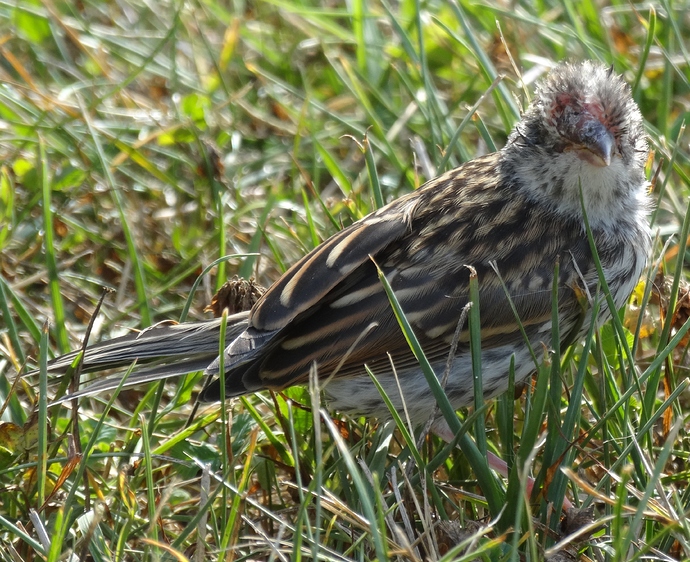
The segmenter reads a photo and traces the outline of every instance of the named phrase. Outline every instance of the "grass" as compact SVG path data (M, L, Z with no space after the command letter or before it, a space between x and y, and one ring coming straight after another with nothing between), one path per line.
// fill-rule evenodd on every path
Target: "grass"
M387 3L221 2L0 2L0 350L0 560L62 560L69 554L95 560L385 560L541 560L551 555L560 560L690 560L687 391L688 293L684 260L689 224L690 157L684 125L690 108L688 6L664 1L654 6L613 2L602 10L592 1ZM328 416L315 387L242 397L227 411L207 404L188 422L199 377L85 400L76 411L48 407L49 380L16 377L22 367L80 346L103 286L114 290L93 323L92 341L184 315L198 320L215 289L230 275L254 276L266 286L306 252L345 225L451 167L502 145L533 90L534 68L567 58L596 58L611 64L631 82L655 151L649 177L657 171L654 264L664 264L661 296L651 290L656 273L652 269L618 319L544 366L517 402L510 394L458 415L463 453L433 438L418 440L400 424ZM523 472L546 484L548 501L558 505L566 494L592 513L568 529L543 497L525 501ZM514 467L507 482L479 469L485 448L498 453ZM204 275L195 293L188 293L206 266L230 253L235 256Z

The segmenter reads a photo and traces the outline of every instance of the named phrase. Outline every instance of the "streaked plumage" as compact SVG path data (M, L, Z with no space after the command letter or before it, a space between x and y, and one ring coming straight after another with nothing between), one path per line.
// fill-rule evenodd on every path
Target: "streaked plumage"
M597 292L598 278L585 232L580 199L581 191L598 252L616 307L625 302L644 269L651 242L646 218L648 202L644 168L648 152L641 116L624 81L600 64L587 62L557 66L538 89L534 100L500 152L477 158L437 178L334 235L303 258L270 287L249 313L232 315L224 360L227 396L306 383L311 365L316 365L332 407L352 413L379 416L386 415L386 409L364 369L365 363L375 372L398 408L401 402L391 368L392 358L413 422L423 422L436 404L393 314L372 262L381 266L437 374L443 374L453 334L468 297L469 265L477 271L479 284L482 337L483 386L488 397L506 390L511 356L515 356L516 380L524 380L535 368L497 274L504 280L534 349L562 344L551 342L552 273L559 262L559 315L562 340L578 338L589 325L589 309L580 296ZM85 372L156 358L164 362L132 376L129 385L204 368L212 375L218 372L218 321L156 328L88 348L84 362ZM456 408L472 402L472 387L468 333L462 332L446 391ZM94 383L87 393L117 386L117 377ZM205 390L203 399L218 399L218 381ZM64 370L70 355L51 364L52 371Z

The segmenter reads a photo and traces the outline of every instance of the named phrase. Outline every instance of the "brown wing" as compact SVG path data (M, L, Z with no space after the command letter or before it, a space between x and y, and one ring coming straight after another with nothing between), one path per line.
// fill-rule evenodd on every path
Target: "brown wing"
M381 372L390 371L390 356L399 370L417 365L396 321L371 259L382 268L431 362L444 361L461 312L468 300L469 264L479 273L483 349L523 340L504 291L490 262L495 262L512 295L527 333L534 336L550 320L552 279L556 261L561 259L561 306L575 310L576 303L571 286L578 281L573 259L586 271L590 270L589 250L576 225L555 224L555 220L513 193L510 182L499 179L497 154L474 161L443 176L334 236L301 260L273 285L251 312L248 329L228 347L225 359L228 395L306 382L311 364L316 363L321 377L363 374L364 363ZM538 233L551 232L551 239L537 240L529 233ZM461 335L459 353L466 349L468 334ZM208 391L204 398L214 399L217 386Z

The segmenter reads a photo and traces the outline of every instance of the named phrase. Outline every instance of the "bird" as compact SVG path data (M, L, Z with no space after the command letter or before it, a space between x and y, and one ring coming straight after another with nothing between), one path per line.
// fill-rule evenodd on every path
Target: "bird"
M83 373L126 367L136 360L138 368L127 379L125 387L202 370L212 379L200 393L201 401L219 401L222 364L226 398L309 383L310 372L316 372L329 408L355 416L388 418L391 414L366 369L374 374L397 410L404 411L414 425L425 423L437 402L395 315L378 273L386 278L437 377L442 378L450 404L457 410L474 402L469 327L461 322L468 303L470 278L476 274L480 315L482 385L485 399L507 390L513 363L515 383L525 382L538 366L531 350L560 348L583 337L593 321L602 323L612 315L607 305L601 306L593 319L592 300L600 289L600 278L588 236L590 232L615 309L623 306L641 277L651 249L649 183L644 172L649 153L642 116L623 77L597 61L559 63L537 85L533 99L500 150L469 161L384 206L331 236L293 265L260 296L250 310L207 321L161 325L86 347L82 360ZM119 373L95 380L71 397L98 393L118 387L123 376ZM553 278L556 272L560 341L552 341ZM81 352L77 351L49 362L49 372L64 373ZM219 358L221 322L227 323L223 356Z

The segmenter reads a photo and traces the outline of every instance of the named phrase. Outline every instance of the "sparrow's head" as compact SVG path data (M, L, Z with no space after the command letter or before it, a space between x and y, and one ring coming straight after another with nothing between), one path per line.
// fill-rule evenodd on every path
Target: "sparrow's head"
M511 135L504 150L508 160L521 177L524 184L553 198L555 203L579 213L580 187L593 208L598 204L608 205L614 197L619 199L628 195L635 196L645 185L644 170L648 149L640 112L625 81L610 68L591 60L577 63L564 63L553 69L537 88L534 99Z
M574 64L563 64L555 68L537 89L535 99L525 116L526 124L541 130L543 141L557 152L573 151L579 158L595 166L609 166L614 158L621 157L625 164L632 163L638 155L646 159L647 149L641 115L631 95L630 89L626 82L609 67L589 61Z

